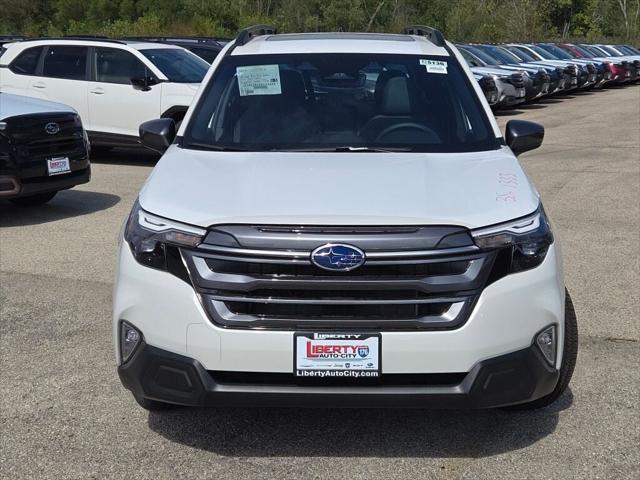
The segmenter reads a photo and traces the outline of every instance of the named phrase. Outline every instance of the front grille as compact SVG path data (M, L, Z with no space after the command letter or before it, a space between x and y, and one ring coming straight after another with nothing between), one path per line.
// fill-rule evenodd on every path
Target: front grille
M269 228L240 226L221 226L214 229L199 248L181 251L191 281L212 321L223 327L285 329L367 329L404 330L456 328L466 321L480 293L486 284L496 258L495 252L480 251L473 243L467 231L459 227L418 227L400 230L351 227L347 230L314 228L296 231L288 227ZM311 251L326 243L348 243L362 248L367 256L364 265L351 271L331 271L320 268L311 262Z
M5 120L7 124L6 133L10 140L13 151L19 160L26 160L31 161L58 156L67 156L71 159L85 157L86 151L82 127L77 115L72 113L48 113L24 115L11 117ZM50 123L56 123L60 130L54 135L46 133L45 126Z
M509 80L512 85L516 88L524 88L525 84L523 75L520 73L514 73L509 76Z

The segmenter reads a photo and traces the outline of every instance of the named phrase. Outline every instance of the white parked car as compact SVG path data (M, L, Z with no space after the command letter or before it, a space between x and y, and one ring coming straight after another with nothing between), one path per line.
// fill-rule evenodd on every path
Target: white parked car
M146 42L77 38L70 37L62 39L47 39L27 40L6 44L0 60L0 91L35 97L70 105L78 112L88 132L92 146L118 146L138 144L138 127L145 121L159 117L170 118L179 123L182 119L209 67L208 63L181 47Z
M409 27L404 35L339 33L285 34L263 26L245 30L219 54L177 133L172 119L158 119L141 125L141 142L165 153L144 185L123 230L113 304L113 328L119 377L143 408L157 409L172 405L228 405L403 406L481 408L518 405L529 409L550 404L566 391L577 355L577 325L571 301L565 291L560 250L537 192L515 156L540 146L545 130L536 123L512 120L502 135L478 83L455 47L430 27Z

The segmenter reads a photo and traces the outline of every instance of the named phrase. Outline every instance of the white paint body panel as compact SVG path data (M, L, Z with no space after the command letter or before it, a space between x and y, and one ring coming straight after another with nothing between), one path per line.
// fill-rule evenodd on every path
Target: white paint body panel
M513 153L507 148L485 152L449 154L403 153L217 152L183 149L173 145L156 166L141 192L140 201L142 208L157 215L185 223L206 227L217 224L234 223L350 225L449 224L475 228L502 222L530 214L537 208L539 200ZM500 174L511 174L517 177L517 189L506 189L499 182ZM513 191L515 201L502 196Z
M384 373L425 373L468 372L479 361L522 349L531 345L534 335L550 324L558 324L559 346L563 343L564 301L564 286L559 256L555 244L550 249L542 265L534 269L505 277L485 288L469 319L461 328L447 331L405 332L382 332L382 364ZM147 344L196 359L208 370L259 372L293 372L293 331L237 330L217 327L207 317L192 287L171 274L142 266L134 260L128 245L124 243L120 249L118 279L114 292L113 325L116 340L118 320L124 319L143 331Z

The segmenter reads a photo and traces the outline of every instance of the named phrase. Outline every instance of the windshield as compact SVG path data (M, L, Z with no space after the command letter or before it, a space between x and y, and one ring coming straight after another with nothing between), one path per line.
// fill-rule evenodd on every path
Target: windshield
M477 47L473 46L465 46L464 48L468 49L471 52L478 57L488 65L501 65L505 63L484 51Z
M264 55L228 56L221 63L197 107L186 131L184 146L194 148L240 150L298 150L347 151L363 149L374 149L446 152L477 151L495 149L498 144L486 114L468 78L456 63L440 57L368 54L284 54L280 55Z
M534 51L544 59L553 60L558 60L558 58L548 51L545 50L536 45L527 45L527 47Z
M624 56L618 52L614 49L610 47L602 45L598 47L612 56Z
M143 49L139 51L146 57L166 76L169 81L179 83L200 83L207 72L209 64L197 56L180 48L161 48L157 49Z
M500 48L495 46L489 45L483 45L478 48L500 61L503 64L519 63L519 60L511 54L506 52Z
M580 46L575 44L571 46L574 51L577 51L577 52L576 56L580 58L588 58L593 57L593 53L588 51ZM570 51L570 55L574 54L573 50L572 53Z
M553 54L556 58L561 59L565 59L569 60L573 59L573 57L563 50L558 47L554 46L555 45L544 44L539 47Z
M589 56L593 57L594 56L599 57L606 56L610 56L605 53L589 45L580 45L580 48L589 53Z
M523 49L513 46L506 46L505 48L526 62L536 62L539 60L532 56L527 52Z

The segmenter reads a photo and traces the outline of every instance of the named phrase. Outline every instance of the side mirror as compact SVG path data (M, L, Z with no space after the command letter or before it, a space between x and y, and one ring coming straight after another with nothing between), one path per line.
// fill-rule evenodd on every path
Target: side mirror
M170 118L162 118L145 122L139 126L139 134L141 143L145 146L159 153L164 153L174 140L176 135L176 126L174 120Z
M151 90L151 86L155 85L157 82L153 77L147 76L145 77L135 77L130 79L130 83L132 84L133 88L143 91L147 91Z
M506 143L511 148L515 155L538 148L542 143L544 136L544 127L538 123L520 120L511 120L506 125Z

